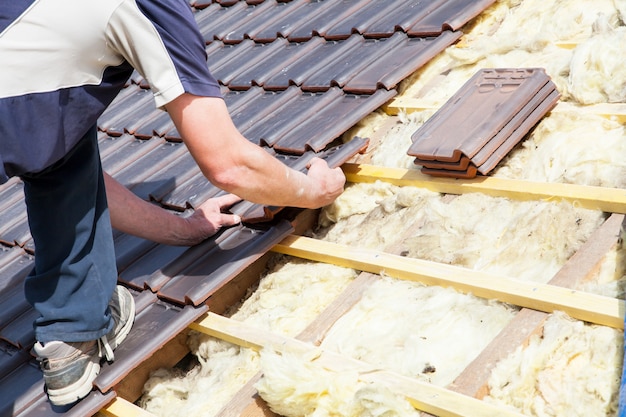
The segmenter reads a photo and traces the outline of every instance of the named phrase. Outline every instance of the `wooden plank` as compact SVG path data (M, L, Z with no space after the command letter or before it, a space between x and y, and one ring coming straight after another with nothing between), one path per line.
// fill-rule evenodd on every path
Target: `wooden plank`
M560 42L556 42L555 45L563 49L575 49L579 44L579 42L566 42L562 41Z
M587 115L597 115L612 120L614 120L622 124L626 123L626 103L601 103L590 105L580 105L569 102L559 102L552 112L570 112L579 113Z
M281 417L277 414L273 413L267 404L259 397L255 397L254 403L253 403L246 407L238 417Z
M330 304L323 311L313 322L308 325L306 329L297 336L298 339L319 346L324 339L328 330L333 326L335 322L345 314L361 299L363 294L371 285L375 281L380 278L376 275L367 273L360 273L346 288L339 297L338 297Z
M292 235L286 238L271 250L276 252L321 262L325 262L378 274L384 273L392 277L420 282L426 285L435 285L452 287L461 292L470 293L482 298L493 299L545 312L562 311L574 318L585 321L621 329L624 327L624 300L562 288L553 285L528 282L484 272L428 261L403 257L372 250L352 247Z
M534 182L485 176L462 180L458 179L435 177L423 174L417 170L413 170L366 165L344 164L342 168L348 181L355 183L359 182L370 183L381 181L400 186L411 186L423 188L436 192L454 194L460 194L476 192L495 197L505 197L521 201L557 201L564 200L583 208L623 214L626 213L626 189L555 183Z
M524 345L533 334L541 333L543 324L548 314L528 309L522 309L507 326L465 369L448 388L460 393L478 398L484 397L488 392L487 381L497 362L513 353L520 345ZM568 288L574 288L589 276L595 272L606 255L618 242L619 235L625 215L613 214L603 223L583 245L554 276L548 283Z
M590 105L578 105L566 102L560 102L550 111L556 113L575 112L590 115L596 115L622 123L626 123L626 104L622 103L602 103ZM435 110L441 107L441 104L421 98L403 97L396 97L382 108L389 115L396 115L402 112L410 113L428 110Z
M120 397L116 397L112 402L101 410L99 412L97 415L101 416L112 417L155 417L153 414L147 411Z
M261 377L261 373L258 373L250 379L221 409L216 415L218 417L239 417L243 416L252 417L266 417L275 416L264 401L258 396L258 392L254 386L259 380Z
M142 394L142 388L152 371L156 369L173 367L189 353L187 342L187 330L178 335L150 358L136 368L115 387L117 395L135 402ZM265 270L267 262L274 254L268 252L252 264L212 296L206 303L213 312L222 313L228 308L238 303L245 295L249 288L257 284L261 273ZM295 215L292 222L297 233L303 233L315 226L320 210L302 210Z
M363 362L355 360L349 357L326 351L307 343L294 339L267 332L241 322L231 320L213 313L209 313L192 325L194 329L237 345L258 350L265 348L273 349L279 352L296 352L309 353L309 358L314 356L309 352L315 352L314 362L324 368L334 372L341 372L347 369L356 369L362 381L369 383L382 384L399 395L404 395L416 409L422 410L443 417L459 417L468 416L499 417L514 416L521 417L521 415L507 408L495 406L464 395L389 371L383 370Z

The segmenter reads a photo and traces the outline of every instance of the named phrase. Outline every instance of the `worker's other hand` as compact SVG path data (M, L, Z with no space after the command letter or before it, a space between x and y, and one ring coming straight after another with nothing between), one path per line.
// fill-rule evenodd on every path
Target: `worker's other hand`
M187 236L191 244L199 243L217 233L221 228L235 225L241 223L240 216L224 213L221 211L242 200L241 198L233 194L227 194L225 195L209 199L197 208L192 215L186 218L188 226Z
M313 182L313 190L311 190L313 196L314 208L325 206L331 203L343 192L346 179L343 171L339 168L330 169L326 161L317 157L313 157L309 163L307 176Z

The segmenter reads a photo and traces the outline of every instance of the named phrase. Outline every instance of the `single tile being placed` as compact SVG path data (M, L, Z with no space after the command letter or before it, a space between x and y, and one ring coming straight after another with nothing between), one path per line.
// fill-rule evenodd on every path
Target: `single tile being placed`
M320 152L309 151L300 156L286 155L275 155L275 157L291 168L301 172L306 173L308 164L313 157L317 157L326 161L329 167L335 168L340 166L355 155L365 152L370 140L356 137L348 142ZM231 208L229 212L240 216L243 223L258 223L271 221L284 208L275 206L265 206L247 201L242 201Z
M204 252L195 259L192 263L185 267L159 290L158 294L160 298L180 304L188 304L199 305L205 302L212 294L230 281L251 264L267 252L276 244L293 232L293 226L288 221L281 221L268 228L258 229L242 226L234 227L227 230L209 245L203 248Z
M281 102L281 106L276 108L272 113L267 115L262 121L258 119L256 123L252 123L250 128L242 132L250 141L257 144L271 146L291 130L297 126L303 121L309 118L322 108L331 103L343 94L339 89L332 89L323 93L305 93L298 91L287 101Z
M165 207L178 211L184 211L190 208L196 208L201 204L210 198L214 197L221 193L221 189L213 185L196 166L194 175L190 176L185 182L176 186L172 191L165 195L160 199L160 203Z
M269 120L279 114L281 108L287 108L289 103L303 93L298 87L292 86L283 91L265 91L257 95L258 88L253 88L246 92L246 102L234 109L231 115L233 122L240 132L253 143L260 144L258 138L252 136L255 129L259 129L265 120ZM251 96L250 92L255 92Z
M330 143L368 114L385 103L395 95L395 91L378 90L374 95L345 95L337 87L323 93L304 93L296 87L291 87L284 92L269 92L253 98L245 105L238 108L233 118L237 126L246 138L256 144L275 146L282 151L297 154L301 154L309 150L321 151Z

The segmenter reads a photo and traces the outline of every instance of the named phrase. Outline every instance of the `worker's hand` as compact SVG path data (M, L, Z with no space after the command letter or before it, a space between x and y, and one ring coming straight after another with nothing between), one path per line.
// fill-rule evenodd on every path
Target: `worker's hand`
M188 226L187 235L189 245L196 244L216 234L221 228L235 225L241 222L240 216L224 213L221 211L242 200L234 194L227 194L225 195L209 199L197 208L192 215L186 218Z
M307 167L308 169L307 177L311 180L313 187L311 191L313 199L314 207L310 208L318 208L332 203L343 191L346 179L341 168L330 169L324 160L317 157L312 158Z

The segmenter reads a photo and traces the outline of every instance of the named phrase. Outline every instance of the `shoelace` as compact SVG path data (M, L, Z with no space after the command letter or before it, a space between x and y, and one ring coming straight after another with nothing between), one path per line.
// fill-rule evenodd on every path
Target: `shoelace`
M105 357L108 362L113 362L114 360L114 355L113 350L110 345L109 343L106 335L105 335L98 339L99 355L101 357Z

